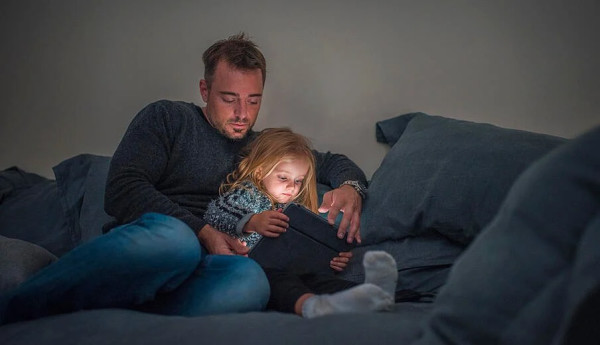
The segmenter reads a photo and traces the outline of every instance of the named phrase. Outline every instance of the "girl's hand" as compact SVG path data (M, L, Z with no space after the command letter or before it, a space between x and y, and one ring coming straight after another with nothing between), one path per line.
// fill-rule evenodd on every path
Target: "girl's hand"
M281 212L269 210L253 215L246 224L243 229L244 232L256 232L267 237L277 237L287 230L289 218Z
M341 252L340 251L339 256L333 258L330 262L330 267L334 270L340 272L344 270L347 266L347 264L350 260L352 257L352 253L350 252Z

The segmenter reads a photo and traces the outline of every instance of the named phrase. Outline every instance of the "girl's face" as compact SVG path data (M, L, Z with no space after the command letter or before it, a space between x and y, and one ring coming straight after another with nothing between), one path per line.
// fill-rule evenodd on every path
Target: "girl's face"
M279 203L286 203L291 201L296 197L300 190L305 176L308 173L309 165L307 161L303 159L287 159L279 162L275 167L272 172L263 179L262 182L265 188L271 196Z

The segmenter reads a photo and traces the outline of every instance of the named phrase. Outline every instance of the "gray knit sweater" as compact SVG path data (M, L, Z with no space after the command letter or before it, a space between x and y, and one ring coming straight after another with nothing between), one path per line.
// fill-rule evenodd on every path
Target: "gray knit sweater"
M246 242L248 248L252 248L259 240L263 236L255 232L249 233L243 233L243 227L252 215L268 210L274 209L270 199L253 184L249 181L245 181L241 186L227 192L222 195L217 199L212 201L209 205L204 217L205 221L216 229L238 239Z
M106 186L105 201L105 211L116 218L117 222L106 226L105 230L113 226L131 222L147 212L155 212L170 215L180 219L190 226L194 231L199 231L206 223L203 216L210 201L219 197L218 189L228 173L233 171L239 160L240 151L256 134L251 131L247 138L240 140L232 140L225 137L207 122L200 107L190 103L162 100L149 105L139 112L131 123L112 158ZM343 155L327 153L321 153L314 151L317 165L317 181L335 188L346 180L358 180L366 184L365 175L353 162Z

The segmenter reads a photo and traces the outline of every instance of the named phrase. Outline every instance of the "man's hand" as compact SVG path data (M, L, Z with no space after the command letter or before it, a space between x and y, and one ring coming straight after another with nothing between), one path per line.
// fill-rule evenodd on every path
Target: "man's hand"
M347 231L347 242L351 244L355 238L358 243L361 243L360 232L360 218L362 206L362 200L357 191L351 186L347 185L343 185L324 194L323 201L318 210L321 213L329 212L327 219L330 224L334 224L339 212L343 212L343 216L338 228L338 237L342 238Z
M289 218L281 212L269 210L254 215L248 220L243 229L244 232L256 232L267 237L278 237L281 233L285 232L288 226Z
M249 249L241 242L237 239L218 231L211 226L206 224L197 235L200 242L208 251L209 254L232 255L242 255L247 256Z
M330 267L335 270L339 272L343 271L347 266L348 263L352 257L352 253L350 252L341 252L340 251L339 256L333 258L330 262Z

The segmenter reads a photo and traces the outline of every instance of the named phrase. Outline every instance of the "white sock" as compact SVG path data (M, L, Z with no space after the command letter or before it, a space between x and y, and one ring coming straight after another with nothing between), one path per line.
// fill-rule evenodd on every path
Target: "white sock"
M370 283L378 286L392 296L394 297L398 278L398 273L396 263L393 257L384 251L369 251L365 253L363 260L363 264L365 271L365 283Z
M365 283L343 291L333 294L316 295L309 298L305 301L302 307L302 316L308 318L339 313L366 312L382 310L388 310L394 303L394 298L378 286Z

